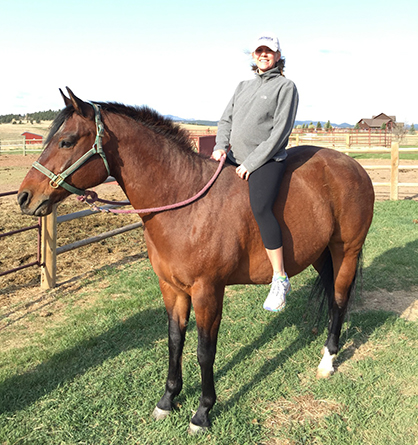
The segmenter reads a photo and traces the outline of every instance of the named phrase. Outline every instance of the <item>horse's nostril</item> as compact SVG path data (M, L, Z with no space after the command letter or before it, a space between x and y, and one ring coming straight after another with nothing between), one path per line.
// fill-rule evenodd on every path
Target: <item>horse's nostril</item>
M19 204L21 208L29 203L30 199L30 193L26 191L20 192L17 198L18 204Z

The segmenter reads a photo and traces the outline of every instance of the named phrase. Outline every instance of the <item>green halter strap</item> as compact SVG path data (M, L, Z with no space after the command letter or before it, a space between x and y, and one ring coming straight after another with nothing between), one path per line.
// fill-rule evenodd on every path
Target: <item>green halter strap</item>
M93 108L95 112L96 134L95 141L91 149L87 152L73 164L63 172L57 175L52 172L40 164L39 162L35 161L32 166L50 179L50 186L54 188L62 187L71 193L77 194L83 196L85 191L77 188L65 182L65 179L84 164L89 158L96 154L100 155L103 161L109 176L110 176L110 170L102 145L102 138L104 131L104 127L101 120L100 105L90 102L88 102Z

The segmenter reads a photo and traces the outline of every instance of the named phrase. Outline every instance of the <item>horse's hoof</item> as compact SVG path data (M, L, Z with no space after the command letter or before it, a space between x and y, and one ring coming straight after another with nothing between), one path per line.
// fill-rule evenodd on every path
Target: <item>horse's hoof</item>
M153 418L158 421L158 420L162 420L169 416L171 412L172 411L167 410L163 410L159 408L156 406L152 414Z
M204 427L198 426L190 422L189 425L188 429L188 433L191 435L197 435L202 434L207 432L208 428L209 427Z
M334 374L334 370L324 369L318 368L316 377L318 378L316 379L325 379L329 378Z

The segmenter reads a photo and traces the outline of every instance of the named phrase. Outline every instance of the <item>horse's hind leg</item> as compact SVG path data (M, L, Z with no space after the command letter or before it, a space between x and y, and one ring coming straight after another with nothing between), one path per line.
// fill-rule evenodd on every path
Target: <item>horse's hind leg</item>
M359 249L351 249L347 250L343 243L329 246L331 254L334 274L334 290L333 295L328 295L329 301L329 315L328 336L324 348L323 357L318 367L317 378L326 378L333 374L334 370L333 363L339 349L339 340L342 326L347 309L347 307L355 282L358 265L358 261L360 252Z
M169 366L168 375L166 383L165 393L158 403L152 414L157 421L163 419L169 415L172 408L173 399L180 393L183 384L182 375L182 355L186 332L191 306L191 301L190 296L183 292L160 280L160 288L162 292L168 316L169 326Z

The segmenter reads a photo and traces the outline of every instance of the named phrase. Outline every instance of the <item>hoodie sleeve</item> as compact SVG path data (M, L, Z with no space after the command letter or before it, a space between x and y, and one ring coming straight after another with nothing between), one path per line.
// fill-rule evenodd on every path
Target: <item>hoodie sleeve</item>
M296 115L298 104L298 93L296 87L293 82L289 81L280 90L278 95L277 106L274 115L272 130L268 139L259 144L255 150L249 154L242 164L243 164L250 173L254 171L271 159L285 159L287 155L285 151L288 139L292 131Z
M218 123L217 133L216 138L216 144L213 151L220 150L227 152L229 148L230 142L230 137L232 125L232 118L234 106L234 102L235 94L234 94L223 113Z

